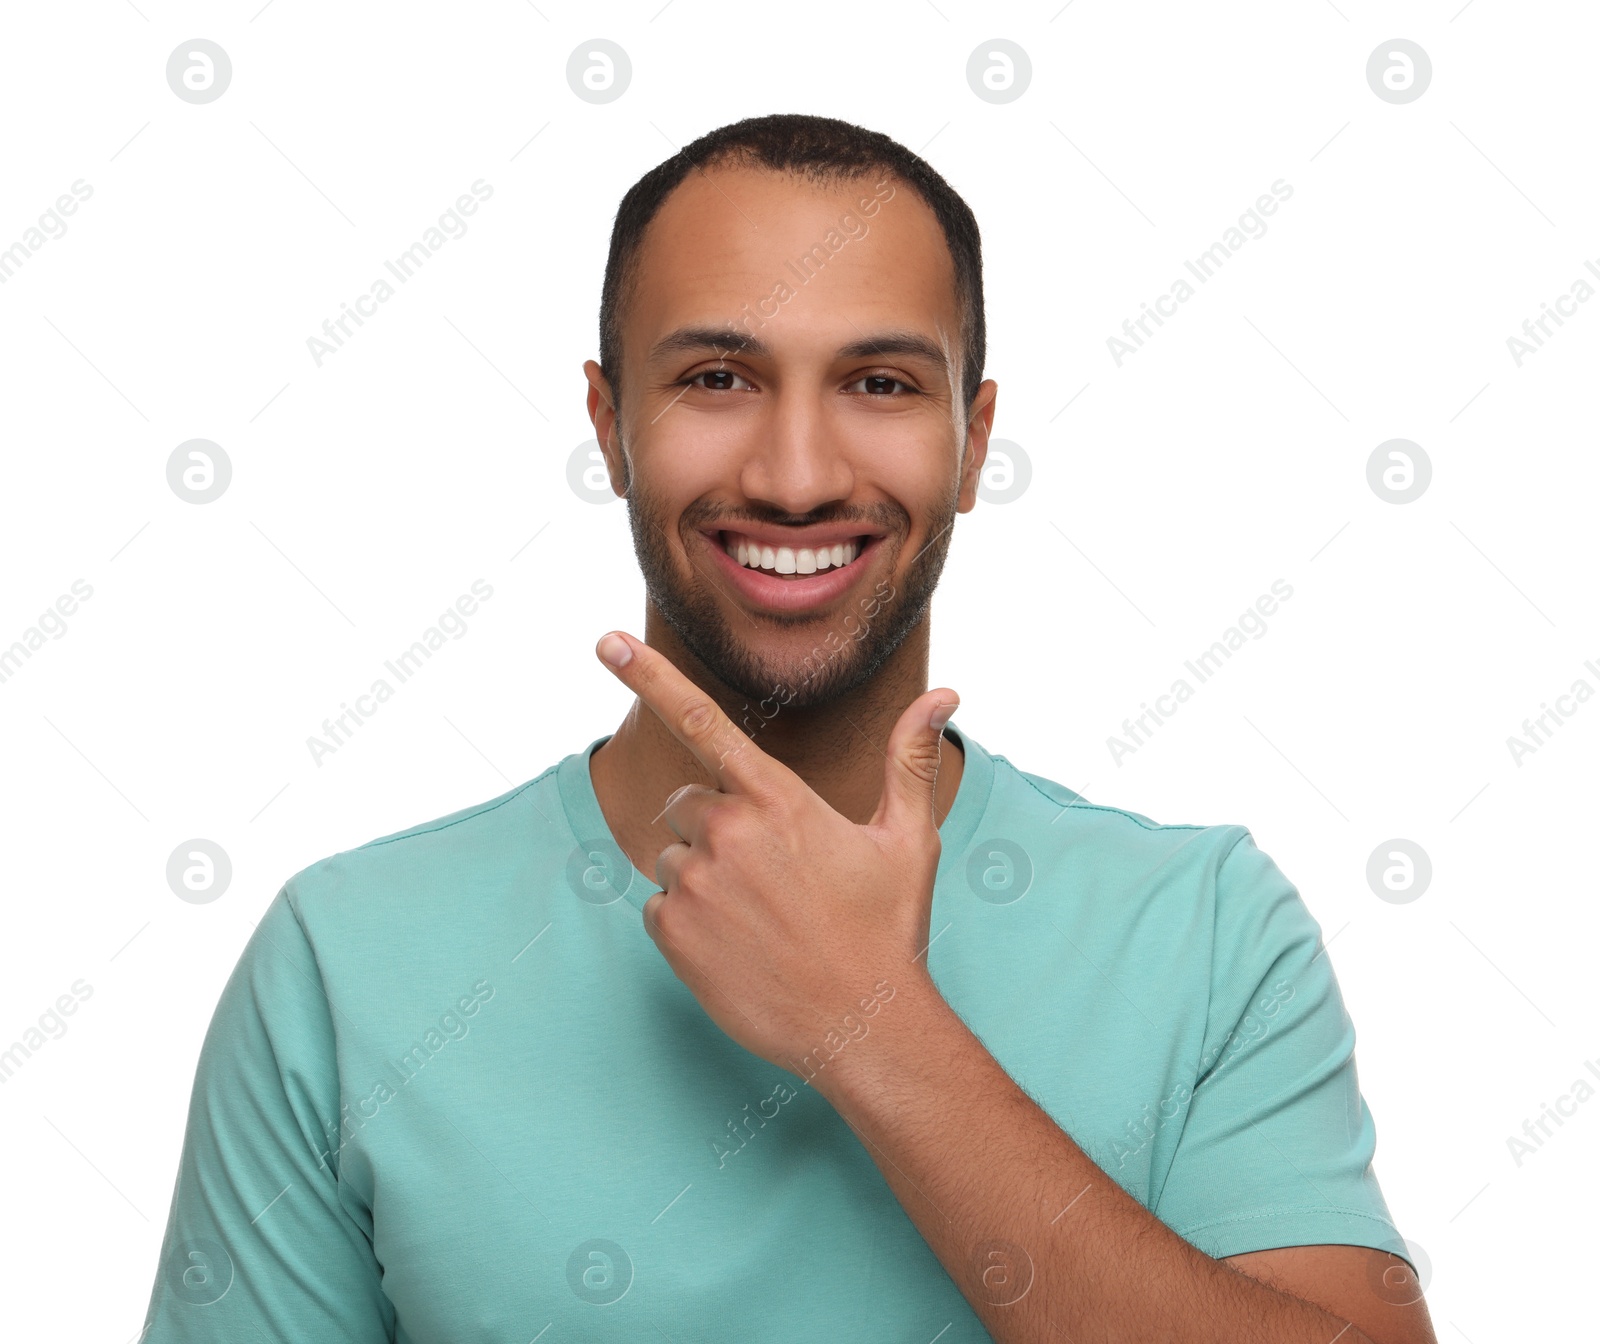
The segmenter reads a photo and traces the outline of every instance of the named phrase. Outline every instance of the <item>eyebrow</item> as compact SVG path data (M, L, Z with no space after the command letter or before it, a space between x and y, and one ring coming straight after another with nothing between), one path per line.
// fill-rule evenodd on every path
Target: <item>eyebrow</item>
M652 347L648 358L652 362L672 354L713 351L721 355L739 353L758 358L770 358L773 350L758 337L733 327L687 326L676 330L658 340ZM836 358L847 359L881 356L906 355L926 360L948 379L949 367L943 348L925 335L909 331L888 331L874 334L840 347L836 353Z

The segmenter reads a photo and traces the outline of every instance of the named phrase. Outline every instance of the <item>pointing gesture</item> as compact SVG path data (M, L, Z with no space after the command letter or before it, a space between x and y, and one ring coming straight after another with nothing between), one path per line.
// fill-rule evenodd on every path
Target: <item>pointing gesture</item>
M909 704L889 734L883 794L871 822L859 826L833 809L787 766L766 754L660 652L615 631L601 639L596 654L704 765L716 786L685 785L668 798L662 817L679 839L661 852L654 873L660 890L644 904L644 926L671 967L721 1029L745 1048L778 1066L805 1073L800 1061L840 1032L841 1019L875 996L883 1004L901 987L935 992L924 961L940 842L933 814L942 731L957 703L952 690L931 690Z

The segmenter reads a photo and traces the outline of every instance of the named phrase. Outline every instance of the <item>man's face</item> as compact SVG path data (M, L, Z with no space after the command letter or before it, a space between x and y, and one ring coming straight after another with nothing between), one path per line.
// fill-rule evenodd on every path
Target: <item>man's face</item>
M805 708L833 701L872 677L922 618L943 566L955 514L972 509L993 410L994 383L983 383L969 429L960 397L959 318L951 258L935 215L912 189L880 174L824 189L784 174L728 167L692 175L670 195L644 238L639 287L625 314L623 405L614 419L601 402L595 420L616 488L626 486L633 540L651 601L688 650L723 684L754 702Z

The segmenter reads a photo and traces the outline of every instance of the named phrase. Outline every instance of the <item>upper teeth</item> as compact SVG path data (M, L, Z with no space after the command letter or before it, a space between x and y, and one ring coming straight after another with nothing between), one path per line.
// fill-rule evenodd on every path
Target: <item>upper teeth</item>
M857 556L857 546L854 540L816 548L775 547L754 542L734 534L728 534L725 540L725 549L740 565L770 570L785 574L807 574L848 564Z

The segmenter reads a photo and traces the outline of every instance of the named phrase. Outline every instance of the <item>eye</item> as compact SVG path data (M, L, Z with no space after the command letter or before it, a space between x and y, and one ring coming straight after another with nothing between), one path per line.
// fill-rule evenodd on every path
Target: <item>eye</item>
M741 375L727 369L708 369L679 380L675 385L684 387L697 386L710 391L727 391L740 390L725 381L716 385L708 385L701 382L702 379L737 380L744 381Z
M908 382L886 375L868 375L847 386L851 388L858 388L868 384L867 395L874 397L894 396L884 385L892 385L903 389L902 395L918 395L920 391Z

